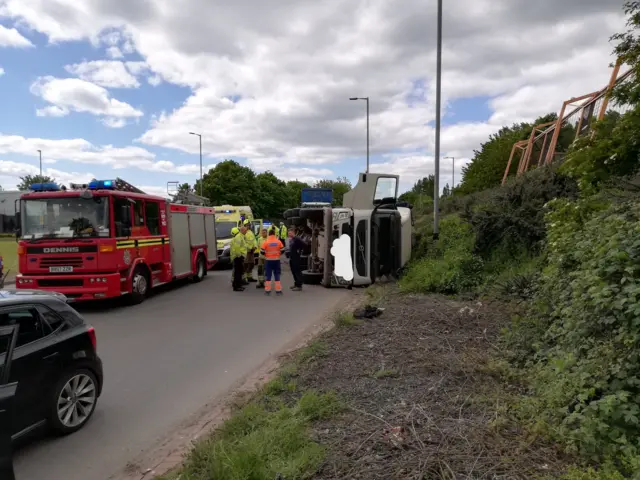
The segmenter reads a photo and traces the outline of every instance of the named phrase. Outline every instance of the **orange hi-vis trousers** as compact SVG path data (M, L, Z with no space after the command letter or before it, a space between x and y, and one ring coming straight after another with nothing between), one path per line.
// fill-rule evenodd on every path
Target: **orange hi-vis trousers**
M281 265L280 260L268 260L268 258L265 262L265 291L270 292L272 288L271 279L273 275L275 282L275 288L276 292L281 292L282 288L280 279L281 275Z

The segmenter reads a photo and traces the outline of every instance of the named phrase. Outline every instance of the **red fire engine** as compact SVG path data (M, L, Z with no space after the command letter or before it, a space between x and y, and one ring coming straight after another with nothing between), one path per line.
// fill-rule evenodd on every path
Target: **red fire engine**
M21 195L18 228L19 274L16 279L16 288L49 290L65 294L70 300L79 301L119 297L128 294L132 303L141 303L152 288L188 276L198 283L218 260L215 233L215 216L213 208L172 204L162 197L149 195L119 178L114 180L93 181L85 185L71 184L69 190L52 183L31 185L32 192Z

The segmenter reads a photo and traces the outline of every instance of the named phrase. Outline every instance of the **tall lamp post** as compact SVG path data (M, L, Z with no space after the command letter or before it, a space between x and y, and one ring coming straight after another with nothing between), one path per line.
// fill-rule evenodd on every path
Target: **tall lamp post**
M42 152L41 150L37 150L39 154L39 162L40 176L42 180Z
M451 159L452 161L452 182L451 189L453 190L455 183L455 157L444 157L444 159Z
M200 196L203 197L203 175L202 154L202 135L194 132L189 132L189 134L198 136L199 138L199 147L200 169Z
M367 151L366 158L367 163L366 164L366 173L370 172L369 171L369 155L370 151L369 134L369 97L351 97L348 99L352 101L361 100L366 100L366 147Z
M443 0L437 0L437 47L436 70L436 103L435 136L435 171L434 194L434 228L433 239L439 239L439 186L440 164L440 141L441 119L441 91L442 57L442 18Z

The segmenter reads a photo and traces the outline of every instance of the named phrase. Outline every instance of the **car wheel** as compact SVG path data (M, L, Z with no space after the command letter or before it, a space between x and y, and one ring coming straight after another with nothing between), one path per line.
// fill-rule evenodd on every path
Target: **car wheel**
M206 274L206 264L203 255L199 255L196 261L196 272L192 279L194 283L198 283L201 282Z
M49 421L51 427L58 433L64 435L70 434L82 428L94 413L97 401L98 384L95 375L87 369L79 369L65 374L59 379L54 390Z
M303 282L304 284L313 285L320 285L323 277L323 273L317 272L313 272L309 270L304 270L302 273L303 278Z
M141 266L137 266L134 271L132 279L132 291L130 297L130 304L139 304L143 302L147 296L149 292L149 278L145 268Z

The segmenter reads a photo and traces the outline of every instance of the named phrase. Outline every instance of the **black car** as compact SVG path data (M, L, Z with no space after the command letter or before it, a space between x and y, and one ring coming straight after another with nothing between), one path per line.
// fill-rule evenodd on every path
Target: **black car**
M17 327L17 336L11 365L9 383L17 383L11 427L12 441L20 438L37 429L46 425L59 434L70 434L82 428L92 416L103 385L102 363L96 352L96 333L74 309L67 305L65 296L51 292L21 290L17 291L1 290L0 295L0 328L11 326ZM7 349L0 344L0 367L4 366Z

